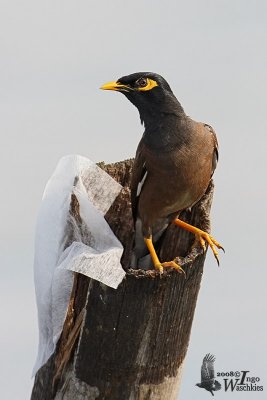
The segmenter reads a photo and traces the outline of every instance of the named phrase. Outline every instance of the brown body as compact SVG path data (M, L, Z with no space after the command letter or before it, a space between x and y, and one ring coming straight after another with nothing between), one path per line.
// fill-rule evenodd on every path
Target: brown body
M145 143L144 138L141 140L137 150L133 176L132 181L132 201L134 204L137 200L134 194L137 193L138 184L140 181L143 168L147 169L147 174L137 204L137 215L141 219L143 233L146 237L159 231L168 217L168 222L178 216L181 211L192 206L204 195L209 183L217 162L217 141L215 133L209 125L193 121L187 116L179 128L187 138L177 145L178 148L172 148L168 151L164 152L159 152ZM177 135L179 138L179 131Z

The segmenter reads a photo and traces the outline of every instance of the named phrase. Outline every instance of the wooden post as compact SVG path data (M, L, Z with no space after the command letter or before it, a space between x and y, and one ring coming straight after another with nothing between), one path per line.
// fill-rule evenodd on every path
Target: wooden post
M75 274L72 293L62 334L54 354L38 372L35 379L31 400L71 400L75 399L86 400L96 399L105 400L177 400L183 362L187 351L192 323L203 270L205 256L200 248L191 248L194 242L193 235L175 226L170 226L163 240L160 252L161 260L170 260L179 255L179 261L186 272L186 277L174 271L167 271L161 278L155 270L147 271L130 269L129 260L133 242L133 229L130 205L129 186L133 160L129 160L111 165L100 164L111 176L122 184L124 188L106 215L107 221L124 246L122 263L127 272L126 277L116 290L79 274ZM179 217L209 232L209 214L214 184L211 183L204 197L191 211L185 212ZM70 212L76 221L80 221L79 204L73 194Z

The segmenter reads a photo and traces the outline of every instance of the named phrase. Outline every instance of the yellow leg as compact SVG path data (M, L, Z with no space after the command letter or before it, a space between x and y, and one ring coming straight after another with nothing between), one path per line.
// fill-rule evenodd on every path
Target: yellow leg
M206 248L206 241L211 248L211 249L216 259L218 264L219 264L218 252L217 251L216 247L223 250L224 251L223 247L209 234L206 232L187 223L177 218L172 222L177 225L186 230L195 234L196 238L200 243L200 244L205 252Z
M160 273L161 275L163 272L163 268L168 267L174 268L175 269L179 272L181 273L185 273L181 266L176 263L175 261L171 261L162 263L160 262L155 250L153 243L151 238L144 238L146 244L152 259L152 261L156 270L158 270Z

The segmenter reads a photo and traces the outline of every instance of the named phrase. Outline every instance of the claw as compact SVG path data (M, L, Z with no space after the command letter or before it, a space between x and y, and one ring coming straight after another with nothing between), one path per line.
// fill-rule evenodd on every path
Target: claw
M214 254L216 260L219 268L220 264L220 263L218 255L216 255Z
M207 233L203 231L202 231L200 235L200 236L203 241L203 237L206 240L212 251L214 255L217 262L218 266L220 265L219 260L218 252L216 248L217 247L218 249L222 249L222 246L211 236Z
M210 235L206 232L189 224L184 222L179 219L175 219L174 222L177 225L195 234L196 238L196 239L200 244L204 252L206 249L206 243L209 245L219 266L219 261L218 252L216 248L221 249L225 252L224 248Z
M206 245L205 241L201 236L196 234L196 241L199 241L202 248L205 253L206 250Z
M186 275L185 272L181 266L174 261L168 261L170 262L165 262L155 265L155 269L159 271L160 275L163 274L164 268L172 268L176 270L177 272L182 273L185 275Z
M161 264L163 268L164 268L168 267L173 268L179 272L179 273L183 273L186 276L185 272L181 266L174 261L170 261L168 262L164 262Z
M160 262L155 250L151 237L149 238L144 238L146 244L151 256L155 269L159 271L160 275L160 277L163 273L164 268L168 267L173 268L179 272L180 273L185 273L181 266L174 261L164 262L162 263Z

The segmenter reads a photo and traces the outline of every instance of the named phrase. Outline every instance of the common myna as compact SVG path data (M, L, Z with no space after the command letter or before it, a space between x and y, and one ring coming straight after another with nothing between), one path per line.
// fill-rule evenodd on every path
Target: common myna
M148 72L139 72L121 78L116 81L105 84L100 89L120 91L137 107L142 122L146 128L137 149L133 170L131 189L132 210L135 223L135 254L137 261L146 254L148 249L155 268L162 273L164 267L172 267L183 273L182 268L174 261L160 262L153 245L159 238L169 224L173 223L193 233L205 251L206 241L211 248L218 263L218 253L216 247L222 249L221 245L207 233L179 219L179 215L182 211L191 207L203 196L208 186L216 166L218 158L218 145L215 132L208 124L196 122L186 115L181 105L174 95L167 81L160 75Z

